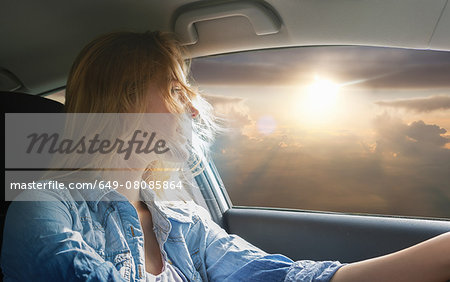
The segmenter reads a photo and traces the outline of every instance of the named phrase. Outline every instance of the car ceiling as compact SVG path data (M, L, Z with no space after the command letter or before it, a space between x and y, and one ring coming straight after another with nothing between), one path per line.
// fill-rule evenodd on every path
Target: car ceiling
M173 31L178 18L190 11L207 7L221 6L244 2L250 5L260 6L272 13L279 25L279 29L275 34L256 35L253 23L246 17L233 13L226 17L204 20L195 23L194 27L198 36L198 41L194 44L186 46L192 57L245 50L286 46L347 45L381 46L450 51L450 7L449 0L327 0L210 1L168 0L160 1L139 0L117 1L41 1L27 0L21 1L5 0L1 2L0 17L0 90L5 91L17 90L25 93L37 94L63 87L72 62L83 46L97 36L111 31L126 30L140 31L153 30Z

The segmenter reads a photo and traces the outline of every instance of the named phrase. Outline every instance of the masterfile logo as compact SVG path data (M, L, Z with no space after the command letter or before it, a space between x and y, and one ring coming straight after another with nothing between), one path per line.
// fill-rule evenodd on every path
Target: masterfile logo
M101 140L100 134L95 134L93 138L89 139L87 136L83 136L77 140L65 139L61 138L59 134L55 133L51 135L44 133L41 134L33 133L27 136L30 140L30 144L26 151L29 154L34 152L41 154L44 150L51 154L55 153L66 154L78 153L79 154L94 154L98 153L103 154L115 153L120 154L124 154L124 159L128 160L133 152L137 154L143 153L148 154L150 153L163 154L171 149L166 147L166 140L160 139L154 142L156 136L155 132L150 133L139 130L135 130L130 140L128 141L118 138L114 140Z
M5 163L7 169L82 169L126 168L133 167L133 160L146 158L150 160L156 158L170 160L177 158L181 160L187 157L192 134L191 125L191 120L184 115L166 114L6 114L5 137L6 158Z

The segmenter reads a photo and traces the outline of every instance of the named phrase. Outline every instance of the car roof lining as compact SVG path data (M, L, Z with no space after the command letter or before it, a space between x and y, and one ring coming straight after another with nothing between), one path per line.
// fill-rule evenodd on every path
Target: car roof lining
M279 17L281 24L279 32L265 35L256 35L252 24L247 17L233 16L201 21L193 24L198 35L198 43L187 46L192 57L247 50L293 46L332 45L351 45L380 46L450 51L450 6L447 0L434 0L430 1L416 0L365 1L337 0L333 1L317 0L256 1L251 1L268 8ZM46 1L46 6L34 0L5 2L0 13L0 36L4 44L0 44L0 67L16 76L24 85L21 90L27 93L36 94L64 86L72 62L82 47L88 42L100 34L118 30L132 30L137 31L158 30L173 31L177 17L186 9L193 9L197 5L201 6L227 3L236 1L195 1L181 0L159 1L122 1L90 2L88 7L84 2L77 1L65 2L54 0ZM0 76L0 87L6 87L5 76Z

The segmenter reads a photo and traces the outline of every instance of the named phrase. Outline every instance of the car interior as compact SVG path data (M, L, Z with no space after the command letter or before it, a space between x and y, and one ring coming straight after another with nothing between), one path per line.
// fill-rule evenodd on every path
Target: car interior
M56 93L62 98L71 64L83 46L98 36L109 32L127 30L140 32L157 30L174 32L194 60L218 55L279 48L323 46L362 46L435 51L448 56L450 52L450 4L448 0L390 0L386 1L318 0L245 0L241 1L229 0L105 1L3 1L0 10L0 90L3 97L4 117L6 113L63 113L63 99L59 102L47 98ZM364 212L346 212L305 208L288 208L278 205L273 206L236 204L239 193L229 194L230 188L218 165L212 158L203 162L204 169L196 180L212 218L229 233L236 234L269 253L281 253L293 259L330 260L352 262L385 254L399 250L450 230L450 176L442 176L448 181L439 199L443 207L442 216L405 216L401 214L368 214ZM2 230L9 202L2 198L1 211ZM450 159L446 158L443 164L444 169L450 169ZM5 173L18 170L5 164ZM448 67L443 69L443 76L449 78ZM445 149L447 156L450 149L444 142ZM268 73L275 74L278 70L274 69Z

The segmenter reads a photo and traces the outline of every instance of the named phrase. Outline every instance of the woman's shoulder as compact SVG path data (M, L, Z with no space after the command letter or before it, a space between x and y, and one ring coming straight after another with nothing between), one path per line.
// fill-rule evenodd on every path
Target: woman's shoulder
M54 187L51 180L40 180L31 182L15 196L12 202L18 202L41 201L70 201L71 199L70 193L69 193L64 185L56 187Z
M57 203L66 205L69 208L73 207L75 201L72 195L65 185L54 186L54 181L50 180L41 180L37 181L33 181L32 184L34 185L27 186L27 189L23 189L13 198L8 211L16 206L27 206L31 205L38 206L53 205Z
M12 199L11 203L8 207L5 220L5 229L12 228L13 226L20 229L32 231L28 229L34 225L42 225L51 224L57 222L64 222L64 224L72 224L74 213L77 209L76 204L70 192L65 189L50 189L50 180L41 180L34 182L35 185L33 189L25 189L21 191Z

